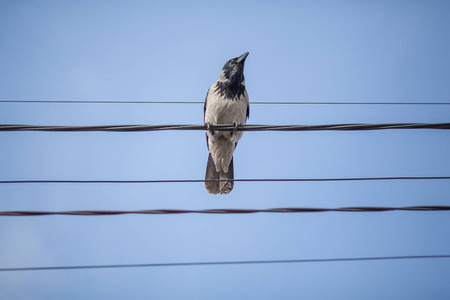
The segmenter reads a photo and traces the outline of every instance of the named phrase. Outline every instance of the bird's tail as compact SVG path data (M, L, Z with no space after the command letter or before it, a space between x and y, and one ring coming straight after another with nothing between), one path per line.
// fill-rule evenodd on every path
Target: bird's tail
M233 158L231 160L230 165L228 169L228 173L224 173L223 171L217 172L214 162L212 158L211 154L209 154L206 171L205 180L205 186L208 192L212 194L227 194L233 189L234 183ZM209 181L207 180L219 179L225 181Z

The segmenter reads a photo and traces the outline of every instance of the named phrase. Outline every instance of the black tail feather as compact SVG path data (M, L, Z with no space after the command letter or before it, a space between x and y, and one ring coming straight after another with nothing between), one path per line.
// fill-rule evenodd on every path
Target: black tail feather
M233 159L231 160L229 168L227 173L221 172L217 172L211 154L209 154L206 171L205 178L205 186L208 192L212 194L228 194L232 190L234 185L234 180ZM213 179L228 180L226 181L207 181Z

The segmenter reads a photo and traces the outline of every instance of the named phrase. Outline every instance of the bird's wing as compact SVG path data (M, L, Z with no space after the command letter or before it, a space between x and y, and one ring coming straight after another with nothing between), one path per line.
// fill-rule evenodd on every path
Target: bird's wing
M204 112L204 122L206 121L205 116L206 115L207 101L209 93L211 87L210 87L207 92L206 99L205 97ZM206 135L206 143L209 151L209 143L208 134L204 134Z
M210 87L207 92L206 99L205 97L204 112L204 120L205 122L205 117L206 113L207 103L209 92L211 88L212 87Z

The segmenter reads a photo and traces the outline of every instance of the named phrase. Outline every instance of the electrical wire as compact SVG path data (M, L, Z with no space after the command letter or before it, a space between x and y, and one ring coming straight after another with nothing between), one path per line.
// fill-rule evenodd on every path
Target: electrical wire
M228 179L212 179L208 180L198 179L187 180L181 179L175 179L173 180L6 180L0 181L0 184L9 184L50 183L64 183L87 184L93 183L98 184L104 183L109 184L131 184L154 183L196 183L213 182L228 181ZM232 179L236 182L317 182L340 181L365 181L388 180L446 180L450 179L450 176L436 176L432 177L420 176L404 176L402 177L367 177L345 178L292 178L276 179L272 178L264 179Z
M178 263L158 263L136 264L125 264L103 265L66 266L42 267L3 268L0 268L0 272L21 271L67 270L80 269L95 269L118 268L128 268L151 267L170 267L193 266L229 265L260 264L277 264L300 263L312 263L335 262L366 261L395 260L425 259L450 258L450 255L418 255L414 256L395 256L373 257L343 258L310 259L277 260L244 261L233 261L211 262L192 262L188 263L184 262Z
M250 104L265 105L450 105L450 102L350 102L316 101L318 102L310 101L251 101ZM204 101L122 101L104 100L106 101L98 100L85 100L87 101L79 100L31 100L0 100L0 103L44 103L67 104L204 104Z
M46 211L4 211L0 212L0 216L32 216L55 215L69 215L88 216L111 215L134 214L156 215L167 214L187 214L191 213L206 214L238 214L261 213L298 213L321 212L374 212L397 211L450 211L450 206L436 205L432 206L419 206L397 207L353 207L331 208L283 208L261 209L216 209L194 210L172 209L139 210L126 211L120 210L111 211L105 210L73 211L62 211L58 212Z
M320 131L324 130L341 131L371 130L394 129L450 129L450 123L385 123L383 124L339 124L317 125L235 125L231 124L219 125L211 125L209 130L220 131L309 131ZM25 125L5 124L0 126L0 131L112 131L116 132L143 131L178 130L207 130L206 125L107 125L85 126L51 126Z

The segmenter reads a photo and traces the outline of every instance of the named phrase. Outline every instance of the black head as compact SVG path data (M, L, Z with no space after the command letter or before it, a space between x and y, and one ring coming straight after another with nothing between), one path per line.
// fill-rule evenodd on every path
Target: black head
M242 55L238 57L231 59L224 65L223 70L222 68L223 73L222 73L226 80L230 81L230 83L235 83L240 84L244 79L243 70L244 72L244 66L245 60L249 54L249 52L247 52Z
M234 98L239 97L245 91L244 80L244 75L243 73L245 60L250 52L247 52L242 55L238 57L231 59L225 64L223 68L216 86L216 90L222 95L224 95L228 98Z

